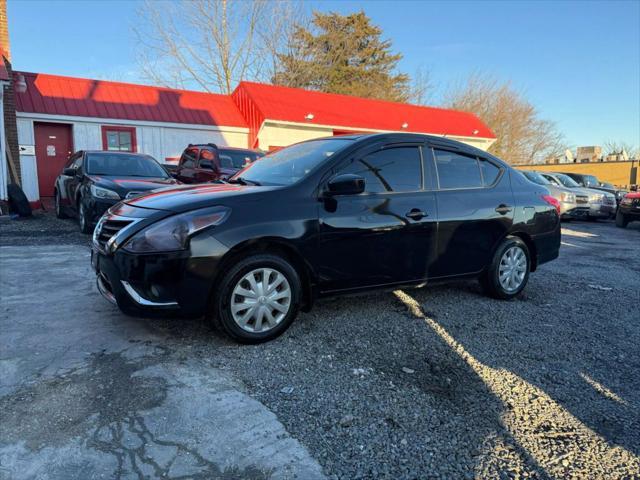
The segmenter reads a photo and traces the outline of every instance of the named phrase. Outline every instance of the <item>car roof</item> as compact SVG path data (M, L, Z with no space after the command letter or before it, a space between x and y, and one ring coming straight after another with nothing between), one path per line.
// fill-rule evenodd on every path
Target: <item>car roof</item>
M105 150L80 150L74 153L75 154L80 152L89 153L104 153L120 155L135 155L152 156L146 153L138 152L117 151Z
M258 151L248 148L236 147L224 146L220 146L216 144L206 143L201 143L199 144L191 144L186 148L193 147L215 147L220 150L230 150L250 152L255 153L259 153Z

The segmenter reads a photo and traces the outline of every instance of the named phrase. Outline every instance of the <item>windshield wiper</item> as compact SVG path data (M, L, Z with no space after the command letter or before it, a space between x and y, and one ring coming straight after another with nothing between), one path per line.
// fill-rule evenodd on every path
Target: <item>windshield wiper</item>
M253 180L246 179L241 177L235 177L237 178L228 179L227 182L230 183L236 183L241 184L246 186L247 185L261 186L262 185L258 182Z

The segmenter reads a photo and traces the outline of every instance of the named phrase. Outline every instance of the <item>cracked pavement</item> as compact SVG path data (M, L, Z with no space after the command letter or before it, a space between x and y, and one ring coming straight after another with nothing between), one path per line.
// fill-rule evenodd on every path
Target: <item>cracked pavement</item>
M167 478L222 479L323 478L320 467L301 444L290 436L274 414L247 394L243 385L228 374L195 358L187 358L175 351L167 335L156 330L152 321L129 318L121 314L98 295L92 282L87 248L75 246L44 246L40 247L1 247L0 254L2 305L2 355L0 361L0 479Z

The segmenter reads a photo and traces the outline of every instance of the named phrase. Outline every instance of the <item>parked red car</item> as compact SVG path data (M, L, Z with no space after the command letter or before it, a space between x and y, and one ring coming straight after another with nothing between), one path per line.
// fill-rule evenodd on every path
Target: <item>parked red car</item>
M616 226L622 228L626 228L627 224L632 221L640 221L640 192L629 192L621 199L616 215Z
M180 158L177 168L173 174L175 178L182 182L191 184L200 183L206 183L228 178L263 155L262 153L254 150L226 147L219 147L214 144L189 145L185 150Z

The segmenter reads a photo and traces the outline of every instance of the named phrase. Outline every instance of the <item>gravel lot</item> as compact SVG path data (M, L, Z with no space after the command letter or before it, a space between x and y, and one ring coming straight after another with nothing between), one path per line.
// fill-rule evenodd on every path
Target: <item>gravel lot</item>
M400 291L323 301L310 313L301 315L284 337L263 346L239 346L228 341L200 321L128 319L102 303L94 289L81 292L101 307L92 312L91 325L107 322L115 329L119 342L142 342L148 350L141 363L192 362L224 375L276 416L291 437L304 446L328 478L640 478L640 272L640 222L622 231L609 222L565 223L561 258L538 269L521 298L507 303L484 298L475 282L459 282L417 290ZM87 238L73 233L77 226L71 221L59 222L47 215L32 220L0 224L1 245L73 244L86 255ZM3 396L3 408L18 419L35 415L46 423L47 413L17 407L16 394L56 378L66 367L64 359L35 376L25 373L11 389L11 401ZM75 362L95 362L96 349L109 349L104 340L74 357ZM2 322L18 322L18 311L2 308ZM47 406L46 392L38 404ZM141 327L133 332L130 326L132 321ZM130 478L144 478L130 470ZM22 338L37 334L26 330ZM122 478L129 478L126 470L120 470ZM93 281L87 268L87 285ZM2 271L3 281L11 272Z

